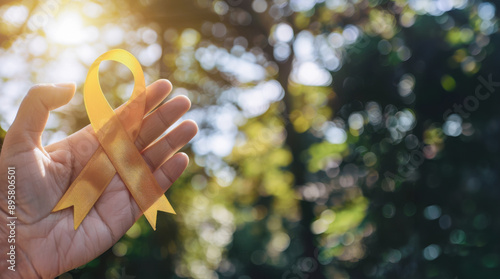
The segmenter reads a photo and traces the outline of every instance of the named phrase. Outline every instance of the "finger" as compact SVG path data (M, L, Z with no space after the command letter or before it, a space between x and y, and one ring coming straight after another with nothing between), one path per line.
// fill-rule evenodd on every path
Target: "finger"
M162 102L169 94L172 88L171 82L165 79L161 79L156 81L150 85L146 89L146 104L145 113L149 112ZM114 111L119 115L123 111L126 106L126 102L119 107Z
M198 128L195 122L191 120L186 120L166 135L150 146L143 152L143 156L146 161L153 171L159 167L169 158L176 152L185 145L197 134Z
M160 186L163 190L163 191L167 191L173 183L177 180L187 167L189 161L189 157L184 153L177 153L164 163L160 168L156 170L153 174L156 180ZM132 202L132 211L137 220L143 213L135 202Z
M164 104L144 119L139 133L135 143L138 150L142 150L155 140L183 115L189 110L191 103L187 97L183 96L177 96Z
M184 153L177 153L168 160L159 168L153 173L158 183L164 191L167 191L170 187L179 177L184 171L186 169L189 162L189 157Z
M47 122L49 116L49 112L68 103L74 95L76 87L75 83L61 83L59 84L42 84L33 86L23 100L16 117L12 125L9 130L9 134L16 135L16 142L20 142L24 143L33 144L37 146L41 146L41 136Z
M145 111L146 113L150 111L160 104L170 93L172 88L172 84L167 79L161 79L156 81L150 85L146 89L146 107ZM126 103L124 103L115 110L116 114L120 115L124 110ZM93 130L92 125L88 125L84 128L86 132L92 132Z
M161 79L156 81L146 88L146 107L145 112L149 112L152 110L162 102L170 93L172 89L172 85L170 81L165 79Z

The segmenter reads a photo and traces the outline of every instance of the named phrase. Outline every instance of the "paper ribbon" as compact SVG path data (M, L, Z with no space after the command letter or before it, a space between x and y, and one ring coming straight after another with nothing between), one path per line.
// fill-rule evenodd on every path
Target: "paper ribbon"
M163 211L176 214L146 163L137 149L134 143L140 129L143 117L146 113L146 89L143 71L140 64L133 55L123 49L117 49L106 52L102 55L91 65L84 86L84 101L87 113L100 145L82 171L51 212L55 212L73 206L74 214L74 226L76 230L117 172L150 224L156 231L156 223L157 211ZM134 87L133 92L119 116L115 114L102 92L99 81L99 66L101 62L107 60L112 60L123 64L131 70L134 78Z

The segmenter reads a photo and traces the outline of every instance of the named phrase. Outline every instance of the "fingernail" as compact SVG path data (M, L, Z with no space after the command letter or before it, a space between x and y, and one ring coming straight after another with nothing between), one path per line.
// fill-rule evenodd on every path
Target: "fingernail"
M76 87L76 84L73 82L68 82L66 83L60 83L54 84L55 87L64 88L72 88Z

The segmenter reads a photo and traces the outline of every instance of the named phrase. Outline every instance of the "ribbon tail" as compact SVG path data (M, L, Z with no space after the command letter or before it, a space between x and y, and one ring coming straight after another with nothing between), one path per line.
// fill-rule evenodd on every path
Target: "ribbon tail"
M161 211L169 213L176 214L173 208L167 199L166 196L162 195L153 205L144 212L144 215L154 230L156 230L157 211Z
M84 203L79 201L71 194L66 193L57 204L52 211L53 212L59 211L70 207L73 207L74 224L74 229L76 230L79 226L88 213L92 207L93 206L85 206L85 204Z
M96 132L99 141L104 151L117 172L128 189L130 193L154 230L156 230L156 226L157 210L174 213L174 211L164 194L165 191L161 188L135 145L130 139L122 124L115 114L101 129Z
M52 211L53 212L59 211L73 206L74 225L74 229L77 229L99 198L116 173L116 172L111 163L102 149L102 147L99 147L77 178L73 182L60 200L56 205Z

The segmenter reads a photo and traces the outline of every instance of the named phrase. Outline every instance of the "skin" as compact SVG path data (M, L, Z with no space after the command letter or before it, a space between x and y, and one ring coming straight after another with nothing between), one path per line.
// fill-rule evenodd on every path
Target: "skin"
M4 224L0 225L0 278L53 278L67 271L87 263L107 250L120 239L142 214L137 204L118 175L115 176L77 230L74 229L72 208L52 213L53 208L99 146L92 127L88 126L56 143L43 147L41 143L41 136L49 115L49 111L62 106L70 101L75 91L75 84L58 84L54 85L37 85L30 90L21 105L15 120L7 133L0 155L0 219L3 223L7 222L8 213L7 206L7 173L9 165L16 167L16 243L16 271L8 270L7 253L10 245L7 241L10 229ZM144 118L139 135L135 143L162 189L166 191L188 166L188 156L183 153L174 154L192 139L197 132L197 126L193 121L187 120L165 135L161 135L190 108L190 100L182 95L169 100ZM171 92L171 83L165 80L160 80L147 87L147 110L156 107ZM123 106L115 110L119 117Z

